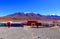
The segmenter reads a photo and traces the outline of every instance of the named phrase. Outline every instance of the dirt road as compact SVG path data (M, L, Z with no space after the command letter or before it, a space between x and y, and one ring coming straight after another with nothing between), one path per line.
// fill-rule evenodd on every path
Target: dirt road
M9 27L11 28L5 27L0 27L0 39L60 39L60 28L37 28L39 29L35 28L31 28L27 27L29 28L16 27Z

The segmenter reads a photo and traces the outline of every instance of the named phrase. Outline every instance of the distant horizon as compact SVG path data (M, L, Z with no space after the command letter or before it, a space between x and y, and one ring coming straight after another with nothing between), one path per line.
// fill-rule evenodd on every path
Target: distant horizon
M6 15L0 16L1 17L13 14L18 13L25 13L23 14L31 13L43 15L45 14L41 14L37 12L14 12L16 13L11 13ZM47 14L44 16L51 15L57 15L55 14ZM59 16L58 14L57 16Z

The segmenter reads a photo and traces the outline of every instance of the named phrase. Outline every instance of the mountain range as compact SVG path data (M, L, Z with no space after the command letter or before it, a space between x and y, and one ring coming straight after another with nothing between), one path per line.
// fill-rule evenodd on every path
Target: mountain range
M18 13L11 14L6 16L0 17L0 21L3 20L60 20L60 16L54 15L44 15L32 13L33 12L28 13L20 12L16 12Z

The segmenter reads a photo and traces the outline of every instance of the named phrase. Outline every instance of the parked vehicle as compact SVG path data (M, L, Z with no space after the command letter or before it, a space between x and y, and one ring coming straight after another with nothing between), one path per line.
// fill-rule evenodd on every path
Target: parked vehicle
M11 27L23 27L23 25L21 24L15 23L11 23Z
M5 27L6 25L6 23L0 23L0 27Z
M60 26L60 22L57 22L57 26Z
M52 27L52 24L44 24L43 22L42 26L45 27Z

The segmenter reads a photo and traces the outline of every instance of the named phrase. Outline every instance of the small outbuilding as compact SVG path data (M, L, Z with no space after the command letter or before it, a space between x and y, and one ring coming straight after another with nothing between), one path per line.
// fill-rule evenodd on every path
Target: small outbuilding
M38 22L34 20L30 21L27 21L27 25L30 26L37 26L38 24Z
M10 27L12 25L10 24L12 23L8 22L6 23L7 27Z

